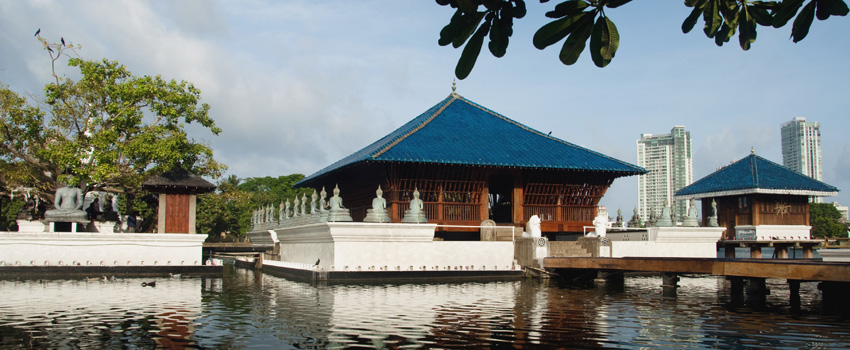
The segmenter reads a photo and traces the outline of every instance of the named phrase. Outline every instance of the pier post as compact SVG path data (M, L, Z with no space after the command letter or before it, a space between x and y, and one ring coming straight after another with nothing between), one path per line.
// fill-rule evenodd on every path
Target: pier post
M766 286L766 278L749 278L747 287L746 291L747 297L747 303L756 306L763 306L766 301L766 296L770 294L770 292Z
M673 273L663 273L662 276L662 295L666 297L676 297L677 295L678 284L677 284L680 279L677 274Z
M261 270L263 263L263 253L259 253L255 259L254 262L254 270Z
M799 310L801 305L800 290L800 280L788 280L790 298L789 302L792 310Z
M601 270L597 272L597 277L593 282L598 286L603 286L615 289L622 289L624 285L624 276L622 272L610 271L603 271Z
M727 278L730 282L730 295L731 301L733 305L738 305L743 304L744 298L744 281L743 277L737 277L727 276Z
M850 294L850 283L845 282L823 281L818 286L822 293L822 307L825 313L843 313L850 309L850 300L848 300L847 295Z

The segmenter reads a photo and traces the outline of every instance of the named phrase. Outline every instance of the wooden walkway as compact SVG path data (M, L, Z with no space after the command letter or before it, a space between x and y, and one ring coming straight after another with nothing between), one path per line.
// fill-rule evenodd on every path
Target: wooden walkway
M544 259L544 268L549 269L574 269L633 272L648 272L686 274L705 274L733 277L782 279L801 281L815 281L850 282L850 263L824 262L812 259L730 259L694 258L568 258L552 257Z

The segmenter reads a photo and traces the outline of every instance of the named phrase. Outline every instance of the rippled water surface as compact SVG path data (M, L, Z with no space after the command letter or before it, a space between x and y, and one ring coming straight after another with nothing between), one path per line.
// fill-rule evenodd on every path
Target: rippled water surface
M850 348L850 322L846 316L825 316L816 283L802 283L800 307L790 307L788 287L782 280L767 280L771 292L765 304L756 306L730 300L727 282L715 277L682 277L677 297L661 297L661 277L628 277L622 289L564 287L554 283L531 281L436 284L313 285L229 267L222 278L183 278L157 279L156 287L141 287L152 279L119 279L114 281L56 280L0 281L0 346L4 349L29 348L238 348L453 348L458 347L491 348L507 347L548 348Z

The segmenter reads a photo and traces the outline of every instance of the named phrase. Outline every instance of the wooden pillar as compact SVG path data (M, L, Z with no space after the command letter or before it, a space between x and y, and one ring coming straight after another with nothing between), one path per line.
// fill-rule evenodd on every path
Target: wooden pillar
M804 244L806 245L802 245L802 258L807 259L812 259L813 257L813 246L809 244Z
M752 245L750 248L750 257L755 259L759 259L763 257L762 256L761 246L757 245Z
M488 220L490 218L489 211L490 204L489 201L489 178L490 174L489 173L484 176L484 180L480 196L479 205L480 221Z
M517 224L524 222L524 193L523 182L519 173L512 177L514 178L514 185L512 197L513 215L513 223Z
M736 248L736 247L729 244L728 244L724 246L725 258L730 259L734 259L736 256L735 252Z
M770 294L770 292L766 285L766 278L748 278L748 285L746 291L747 299L747 303L755 307L759 307L764 306L766 300L766 296Z
M774 246L774 256L778 259L788 259L788 245L786 244L777 244L775 245Z

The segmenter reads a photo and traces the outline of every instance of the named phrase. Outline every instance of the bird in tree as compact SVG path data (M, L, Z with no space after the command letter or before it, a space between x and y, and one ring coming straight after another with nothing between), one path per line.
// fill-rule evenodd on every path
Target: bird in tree
M51 53L54 53L53 49L51 47L47 46L47 50Z
M60 37L60 41L63 47L66 46L65 42L63 37Z
M39 29L41 28L38 28L34 35L35 36L39 36L41 30Z

